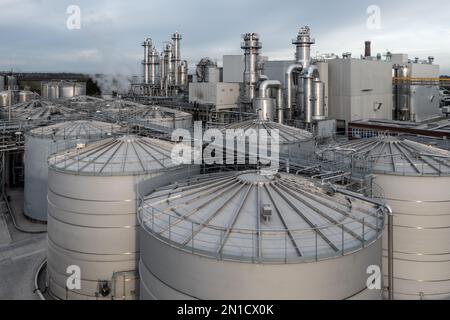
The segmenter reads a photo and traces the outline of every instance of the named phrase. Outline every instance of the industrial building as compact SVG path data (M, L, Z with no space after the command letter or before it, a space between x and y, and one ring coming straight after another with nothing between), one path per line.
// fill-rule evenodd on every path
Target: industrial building
M86 96L86 82L42 79L41 95L36 94L10 74L0 75L0 175L1 181L0 250L16 250L26 254L10 234L28 235L32 241L45 232L48 240L37 243L44 256L34 267L34 291L40 299L75 300L188 299L199 300L330 299L334 300L387 299L450 299L449 226L450 125L439 89L449 81L440 77L440 68L432 57L410 59L407 53L372 54L371 41L367 41L361 58L347 51L341 55L327 53L314 55L314 30L307 25L291 31L294 39L284 45L292 51L287 60L275 60L266 53L263 36L253 31L236 36L235 52L218 57L194 57L198 64L190 69L182 48L183 35L176 31L160 48L152 38L144 38L140 74L129 81L129 92L119 96ZM81 288L70 288L67 283L72 266L82 269ZM181 149L184 155L199 156L199 162L181 163L174 160ZM381 272L370 286L368 270L377 266ZM171 136L176 131L193 135L180 141ZM233 162L209 163L210 158L222 158Z

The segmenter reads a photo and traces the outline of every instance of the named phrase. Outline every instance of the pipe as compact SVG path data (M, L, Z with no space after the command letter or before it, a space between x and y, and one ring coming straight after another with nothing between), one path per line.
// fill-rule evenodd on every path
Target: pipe
M276 80L265 80L260 84L259 91L259 98L262 99L269 99L270 97L267 93L268 89L273 88L277 89L276 106L278 114L278 122L282 124L283 120L283 94L282 85L280 81ZM281 115L281 123L280 120L280 113Z
M371 43L370 41L366 41L365 44L365 57L368 58L366 57L370 57L372 56L371 51Z
M392 208L386 203L380 202L363 196L350 191L338 188L330 183L330 186L334 191L354 198L374 204L379 206L387 211L388 219L388 300L394 300L394 248L393 243L394 241L393 236L394 230L393 226L394 220L393 222L394 214Z
M292 100L293 74L302 72L303 68L304 67L300 64L294 64L289 66L287 70L285 75L286 97L286 117L288 120L292 120Z

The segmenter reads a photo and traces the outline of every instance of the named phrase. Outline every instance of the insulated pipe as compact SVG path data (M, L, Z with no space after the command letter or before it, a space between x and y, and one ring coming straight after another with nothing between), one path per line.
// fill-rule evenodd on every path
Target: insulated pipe
M278 114L278 122L282 124L283 120L284 120L283 113L283 94L282 85L280 81L276 80L265 80L260 84L259 91L259 98L262 99L268 99L271 97L266 93L268 93L268 89L273 88L277 89L276 106ZM280 117L280 113L281 115L281 120Z
M303 70L303 66L300 64L294 64L289 66L287 70L285 75L286 97L286 118L289 120L293 119L292 118L292 100L293 74L295 73L299 73Z
M300 111L303 113L303 119L305 123L313 123L313 102L315 98L314 92L313 81L320 81L320 74L318 68L314 65L310 65L300 76L301 81L299 81L299 85L303 85L303 92L299 92L297 100L299 102L303 101L302 106Z

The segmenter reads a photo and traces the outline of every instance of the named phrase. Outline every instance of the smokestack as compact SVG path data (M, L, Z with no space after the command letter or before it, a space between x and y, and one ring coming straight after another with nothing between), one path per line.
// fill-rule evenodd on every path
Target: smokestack
M370 57L372 56L371 51L371 43L370 41L366 41L365 44L365 57Z

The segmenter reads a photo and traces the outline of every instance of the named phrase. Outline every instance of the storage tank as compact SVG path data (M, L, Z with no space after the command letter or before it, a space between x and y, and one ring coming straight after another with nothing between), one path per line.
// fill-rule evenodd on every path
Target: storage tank
M84 115L80 111L80 113L61 104L55 103L48 101L35 100L31 100L24 103L20 103L16 104L11 107L11 118L18 120L32 120L38 122L35 124L39 125L38 121L42 120L43 123L47 123L49 121L53 121L62 120L75 117L80 117ZM8 119L8 109L2 109L0 114L3 119Z
M240 122L227 126L222 132L226 140L230 140L226 134L228 130L231 130L238 134L241 129L241 134L238 135L246 134L247 136L253 132L256 132L258 136L258 141L260 141L261 130L266 130L262 132L267 132L267 145L269 149L271 145L271 137L273 132L278 131L279 139L279 152L281 160L285 159L306 158L310 156L314 152L315 144L314 136L310 132L300 129L276 123L276 122L260 120L247 120L249 121ZM249 146L250 142L248 138L246 138L246 154L249 155Z
M263 175L256 171L245 171L198 176L151 193L140 202L139 215L142 231L140 236L141 246L141 257L139 268L141 279L141 299L263 300L294 299L381 299L381 290L371 290L367 289L368 267L381 264L381 238L385 220L381 210L368 203L341 195L330 193L328 189L298 176L281 173L273 176Z
M120 126L102 122L94 121L71 121L34 129L25 134L25 180L24 203L24 214L29 218L33 220L43 222L47 221L47 210L48 168L47 159L49 154L64 150L72 147L79 143L85 143L106 138L121 130Z
M130 135L95 142L82 149L73 150L50 157L49 163L48 220L48 281L50 294L61 299L132 299L138 295L138 285L136 273L139 258L137 208L137 196L138 190L150 191L197 173L198 169L182 166L175 166L171 160L171 152L174 145L169 142ZM81 290L66 291L66 282L69 276L66 272L67 268L72 265L79 266L82 272Z
M373 174L373 195L388 202L394 212L394 299L450 299L450 152L397 137L378 137L372 139L351 141L337 146L329 147L322 151L323 156L329 160L346 161L352 164L354 170ZM383 243L384 250L383 268L386 280L387 276L387 238Z
M0 107L8 107L9 105L9 99L10 95L8 91L2 91L4 92L0 92Z
M18 99L19 103L24 103L32 100L37 98L37 95L34 93L30 91L20 91L18 94Z
M136 121L146 124L151 124L171 129L191 129L193 125L193 118L191 114L174 109L158 106L147 107L137 114Z

